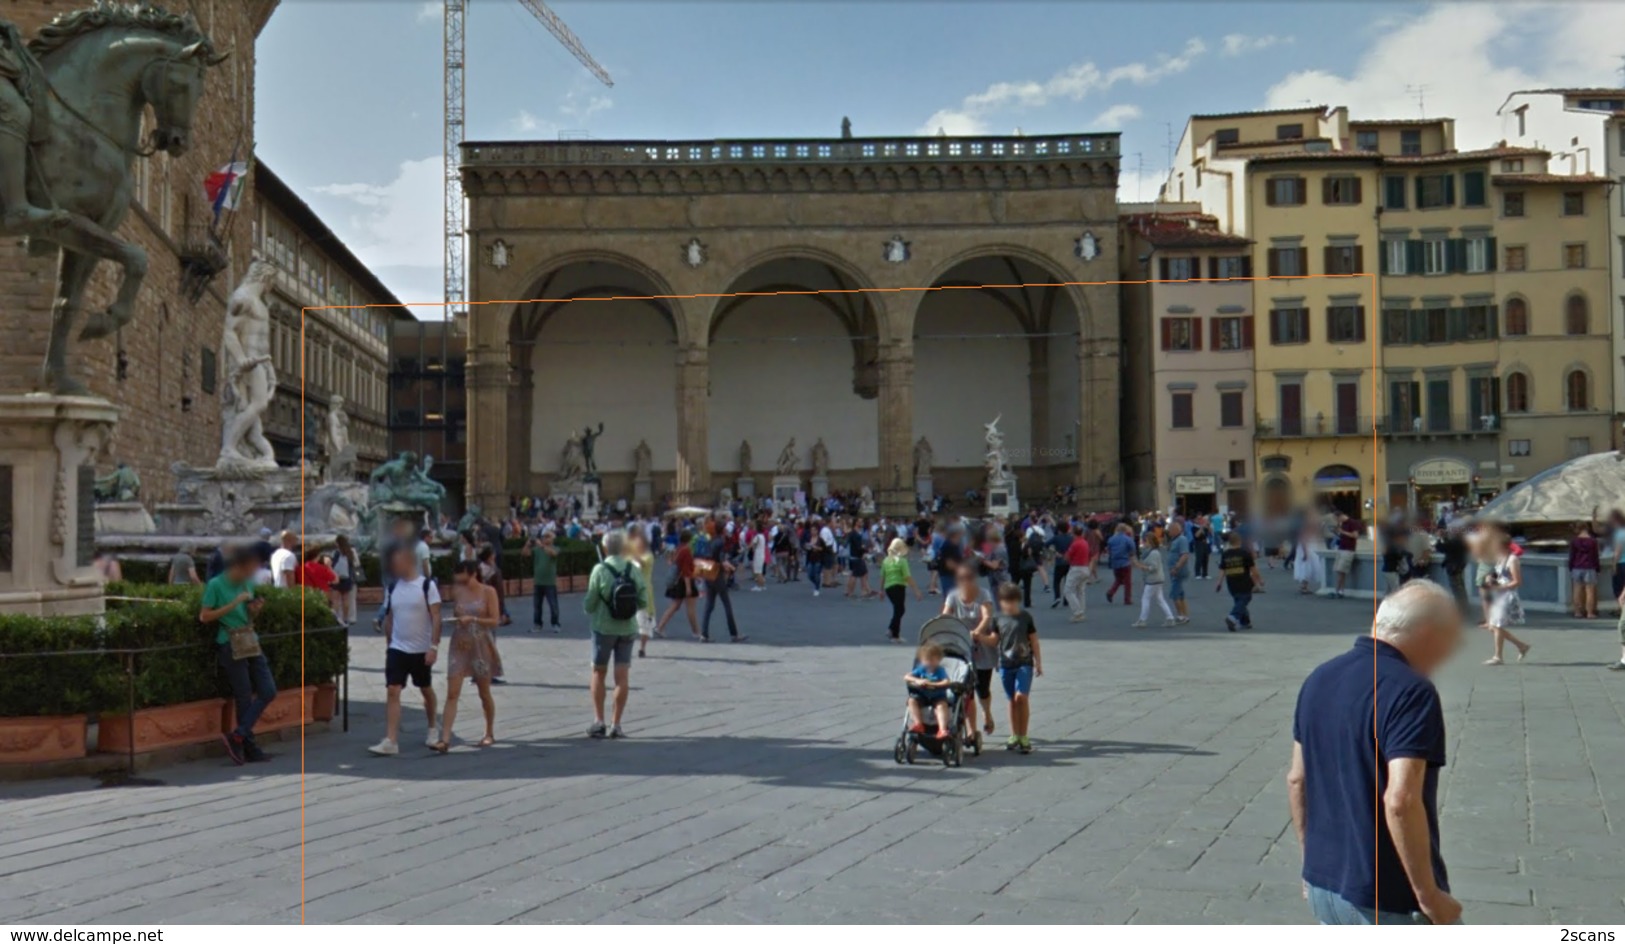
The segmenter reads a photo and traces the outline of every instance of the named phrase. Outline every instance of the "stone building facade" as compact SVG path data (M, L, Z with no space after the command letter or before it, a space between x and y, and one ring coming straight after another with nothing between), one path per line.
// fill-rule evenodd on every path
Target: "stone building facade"
M162 154L136 161L133 205L119 232L146 251L150 266L132 322L111 339L76 344L70 366L99 395L120 406L121 414L107 451L109 460L125 461L141 474L146 496L166 496L171 492L171 463L211 464L219 453L219 378L212 372L222 331L225 298L250 261L252 239L247 211L225 215L218 235L225 252L225 267L193 295L183 283L183 265L205 245L212 215L202 188L205 177L236 154L246 155L253 143L256 39L280 0L195 0L186 5L218 49L231 51L230 59L210 70L204 95L197 108L188 153L177 159ZM46 350L57 258L29 256L14 240L0 243L0 392L26 392L34 386ZM8 0L0 11L29 37L55 16L91 5L85 0ZM98 266L86 294L86 310L105 307L111 299L118 271L106 263Z
M433 458L433 477L448 490L442 511L459 515L466 490L465 473L467 446L466 339L452 320L397 320L388 338L390 360L388 410L391 455L406 452ZM495 511L505 506L490 506Z
M597 452L605 502L630 495L634 451L641 440L652 448L655 493L706 503L747 477L763 492L787 441L793 437L803 478L814 441L825 441L832 489L872 488L884 510L913 509L915 443L923 436L933 445L935 490L954 495L982 484L982 425L999 416L1024 499L1075 484L1082 507L1115 508L1122 502L1118 431L1121 342L1116 286L1118 136L1082 134L1049 137L469 143L462 150L463 185L470 202L469 499L500 508L513 493L545 493L568 433L606 424ZM754 460L745 470L742 443Z

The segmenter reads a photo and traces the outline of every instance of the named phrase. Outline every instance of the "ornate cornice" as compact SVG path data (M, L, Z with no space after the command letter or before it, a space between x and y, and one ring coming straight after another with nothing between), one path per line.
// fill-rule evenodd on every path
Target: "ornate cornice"
M863 139L677 142L604 142L584 141L464 143L461 170L465 191L469 196L532 195L697 195L717 193L825 193L1041 190L1084 187L1116 188L1118 149L1117 134L1039 137Z

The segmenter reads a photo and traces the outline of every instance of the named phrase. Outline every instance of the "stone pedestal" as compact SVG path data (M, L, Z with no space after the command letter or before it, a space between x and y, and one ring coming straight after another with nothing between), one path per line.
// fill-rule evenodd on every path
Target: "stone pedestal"
M365 518L369 503L368 485L352 481L348 482L324 484L307 493L303 516L303 526L308 535L327 536L341 534L357 536L366 524ZM431 522L429 527L437 527L439 522Z
M1016 479L1010 478L989 482L986 489L986 512L987 516L1013 517L1019 513L1020 507L1016 489Z
M177 463L173 468L176 478L176 502L156 504L158 530L161 534L230 537L256 536L261 529L301 531L308 530L303 520L304 500L318 488L315 478L302 468L213 468L197 469Z
M592 522L597 520L602 513L600 494L600 483L595 480L589 480L582 483L579 493L582 508L580 517L583 522Z
M790 475L776 475L773 480L773 490L772 497L775 505L784 508L796 507L798 494L801 490L802 484L798 476Z
M157 526L152 516L141 503L134 501L128 502L105 502L95 505L95 530L98 536L105 535L149 535L157 532Z
M921 475L915 477L915 495L918 500L924 503L929 510L934 500L935 494L933 479L931 475Z
M93 566L95 547L94 463L107 442L120 412L113 404L97 398L33 394L0 396L0 613L57 616L96 614L104 611L102 584Z
M651 479L643 478L634 480L633 487L633 503L640 508L653 502L653 483Z
M816 475L811 478L811 485L810 498L816 501L821 501L827 498L829 494L828 477Z
M743 499L750 499L755 497L754 479L750 477L738 477L735 482L735 493L738 498Z

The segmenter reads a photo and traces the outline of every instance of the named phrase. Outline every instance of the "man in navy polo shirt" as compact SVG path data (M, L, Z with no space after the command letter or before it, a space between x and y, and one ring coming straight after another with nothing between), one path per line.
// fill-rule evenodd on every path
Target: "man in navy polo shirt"
M1440 698L1429 677L1456 652L1462 637L1461 614L1450 592L1432 581L1414 580L1382 600L1370 636L1357 639L1352 649L1314 669L1300 691L1294 722L1294 751L1288 779L1291 814L1303 848L1303 890L1320 924L1425 923L1458 923L1462 907L1449 893L1447 871L1441 854L1437 810L1438 774L1445 761L1445 730Z

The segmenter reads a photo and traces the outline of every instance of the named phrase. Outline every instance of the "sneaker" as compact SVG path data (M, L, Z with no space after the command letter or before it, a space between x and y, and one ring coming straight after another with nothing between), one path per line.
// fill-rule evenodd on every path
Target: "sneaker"
M436 732L432 731L426 737L425 746L433 749L442 741ZM449 737L445 740L449 743L451 739Z
M553 634L557 635L561 633L561 626L558 624L554 624L551 628Z
M269 761L269 756L250 738L244 738L242 742L243 748L243 755L246 761L252 763L260 763Z
M222 733L221 739L231 760L239 766L245 763L244 744L242 738L234 733Z
M611 739L622 739L627 737L621 726L617 724L611 727L608 732L608 737Z
M492 685L504 685L508 684L507 680L503 678L498 677L494 677L490 680Z
M1062 600L1056 600L1050 605L1052 609L1061 607Z
M730 643L742 643L748 641L749 637L745 635L737 635L730 638Z
M1131 623L1131 627L1138 628L1142 628L1148 625L1145 620L1137 620Z
M1224 620L1225 627L1228 631L1233 633L1237 631L1239 624L1237 620L1232 616L1227 615Z
M1019 748L1020 739L1013 735L1006 740L1005 749L1008 751L1013 751Z
M1162 624L1165 627L1173 627L1179 625L1180 621L1177 619L1169 618L1171 619L1165 619Z
M607 736L607 729L605 723L601 721L595 721L590 726L587 733L590 738L601 739Z
M1606 666L1606 668L1611 671L1625 671L1625 659Z
M1073 615L1069 621L1075 623L1083 622L1087 618L1082 615Z
M369 753L379 756L394 756L398 754L399 750L395 741L386 737L377 744L368 748Z
M1175 619L1174 622L1175 625L1181 625L1188 624L1191 619L1187 616L1183 616Z
M1030 754L1033 749L1029 738L1024 737L1019 740L1017 750L1021 754Z
M812 592L812 594L815 598L820 596L820 590L815 588Z
M528 633L533 634L539 634L543 632L544 628L541 624L535 624L527 630Z

